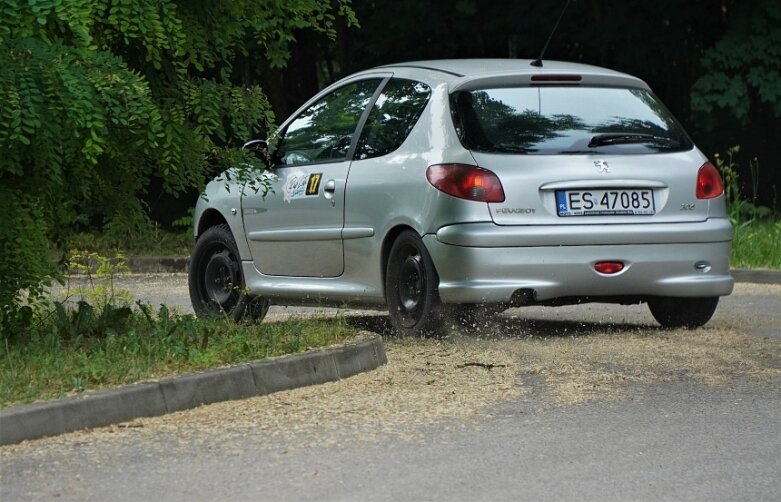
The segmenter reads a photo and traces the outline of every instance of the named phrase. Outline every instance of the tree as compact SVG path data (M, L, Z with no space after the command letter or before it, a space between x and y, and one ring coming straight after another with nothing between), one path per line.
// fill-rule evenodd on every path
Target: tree
M224 165L239 158L235 145L273 126L274 116L262 88L244 80L236 62L263 57L272 68L285 66L298 33L312 31L333 39L335 19L342 18L350 25L356 22L348 0L242 0L215 2L203 0L4 0L0 5L0 173L0 207L4 221L0 230L0 330L29 318L30 310L22 306L24 294L35 300L42 292L42 284L58 276L51 251L63 242L74 226L91 220L119 233L143 224L147 214L140 198L152 178L158 178L171 195L200 185Z
M725 34L715 45L704 52L701 61L703 71L692 87L692 104L696 111L711 116L720 109L745 126L753 109L760 107L767 110L776 118L781 118L781 3L775 0L755 0L740 4L731 15L731 21Z
M729 155L733 155L743 195L755 203L760 203L778 211L781 186L781 170L773 168L774 162L781 154L781 144L778 140L778 122L781 117L781 3L775 0L746 0L736 4L734 9L727 11L727 26L723 38L703 52L701 62L702 72L691 88L691 102L698 129L714 143L719 143L721 152L734 145L741 145L740 149L730 148Z

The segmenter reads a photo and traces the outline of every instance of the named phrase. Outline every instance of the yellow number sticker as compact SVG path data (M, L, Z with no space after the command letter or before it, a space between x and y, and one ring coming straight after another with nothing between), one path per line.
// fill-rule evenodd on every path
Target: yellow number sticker
M314 173L310 175L307 185L306 191L305 193L307 196L312 195L316 195L319 193L319 189L320 181L323 173Z

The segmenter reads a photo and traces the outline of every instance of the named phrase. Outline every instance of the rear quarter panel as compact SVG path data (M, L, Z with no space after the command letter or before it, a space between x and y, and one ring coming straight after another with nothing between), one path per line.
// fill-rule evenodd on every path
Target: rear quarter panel
M347 181L345 201L345 228L374 228L373 238L345 240L345 273L352 277L360 277L364 280L381 286L383 273L382 251L388 237L401 227L411 228L420 235L433 234L443 226L459 222L491 222L487 204L460 200L442 193L429 184L426 178L426 170L429 165L445 162L475 163L471 154L458 142L449 112L447 86L443 84L432 88L432 95L428 105L404 143L395 151L387 155L370 159L353 161Z

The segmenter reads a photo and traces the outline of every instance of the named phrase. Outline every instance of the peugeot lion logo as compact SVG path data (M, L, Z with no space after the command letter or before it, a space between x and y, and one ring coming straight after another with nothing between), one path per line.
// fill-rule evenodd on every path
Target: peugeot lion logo
M603 174L610 173L610 170L607 162L603 160L597 160L599 161L594 161L594 166L598 168L600 174Z

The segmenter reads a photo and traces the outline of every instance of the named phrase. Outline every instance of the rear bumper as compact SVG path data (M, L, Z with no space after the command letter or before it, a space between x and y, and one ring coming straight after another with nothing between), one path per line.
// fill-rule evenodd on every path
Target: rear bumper
M558 239L565 242L586 242L590 240L592 244L553 244L549 236L533 227L502 227L491 225L498 233L494 235L488 233L489 225L460 225L445 227L436 235L428 235L423 238L440 277L439 292L444 303L509 303L518 290L532 290L536 302L568 297L674 296L679 297L700 297L725 296L732 292L734 281L729 271L731 229L727 220L717 220L715 224L684 224L688 231L664 235L661 227L654 230L661 243L638 237L636 224L624 229L622 244L618 244L620 233L606 232L603 225L585 240L582 226L574 237ZM607 260L622 261L626 266L620 273L608 276L595 272L594 263ZM564 228L557 227L558 237L565 236ZM702 242L703 235L718 239ZM650 236L654 232L648 229L640 235Z
M616 224L540 225L520 225L506 226L487 223L460 224L443 227L436 233L436 239L441 243L459 246L476 247L529 247L651 244L708 243L732 241L732 227L727 218L712 218L701 222L666 223L652 224Z

